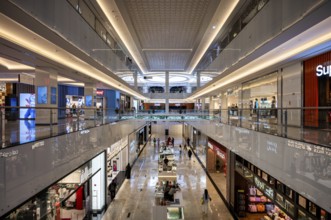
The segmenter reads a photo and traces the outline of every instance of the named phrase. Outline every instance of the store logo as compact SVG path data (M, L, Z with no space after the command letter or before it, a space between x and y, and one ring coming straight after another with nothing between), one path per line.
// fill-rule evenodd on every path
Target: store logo
M326 66L320 65L319 64L316 68L316 74L318 77L324 75L329 75L330 78L331 76L331 65Z

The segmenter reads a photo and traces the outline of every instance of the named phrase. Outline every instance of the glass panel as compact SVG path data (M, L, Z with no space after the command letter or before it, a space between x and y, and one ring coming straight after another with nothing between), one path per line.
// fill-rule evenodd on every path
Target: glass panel
M316 215L316 205L310 201L308 203L309 212L313 214L314 215Z
M281 207L285 208L285 204L284 197L278 193L276 193L276 201Z
M294 204L290 202L287 200L285 202L285 208L289 213L289 215L290 213L293 217L295 212Z
M302 211L300 209L298 212L298 220L312 220L312 218L311 218L306 215L307 214Z
M94 21L96 22L96 31L101 38L105 40L106 40L106 31L104 27L102 25L98 20Z
M277 180L276 183L276 187L278 191L283 192L283 184Z
M322 209L321 210L321 220L326 220L327 215L326 217L326 211Z
M285 189L285 193L289 198L293 199L293 190L290 188L286 186Z
M261 177L261 173L262 173L260 169L257 169L257 175Z
M306 198L303 197L299 195L299 197L298 202L300 206L306 209Z
M83 1L81 1L80 4L81 15L92 28L95 28L95 17L93 13Z
M268 175L264 172L262 172L262 179L265 179L263 180L268 181Z
M275 179L273 177L269 176L269 184L273 186L274 186L275 183Z

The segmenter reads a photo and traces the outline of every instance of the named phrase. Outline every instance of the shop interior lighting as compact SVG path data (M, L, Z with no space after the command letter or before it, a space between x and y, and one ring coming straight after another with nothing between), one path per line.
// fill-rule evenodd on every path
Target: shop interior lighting
M213 85L208 86L192 96L188 97L190 99L195 99L227 85L262 70L272 66L285 60L300 54L321 44L331 41L331 16L323 21L316 25L310 28L286 42L270 51L257 59L242 67L225 77L221 79L214 82Z
M70 68L86 75L115 88L126 92L140 99L146 99L146 98L130 88L115 80L109 76L80 59L74 56L68 52L33 32L4 15L0 12L0 37L1 37L20 46L50 59L58 63L60 63Z

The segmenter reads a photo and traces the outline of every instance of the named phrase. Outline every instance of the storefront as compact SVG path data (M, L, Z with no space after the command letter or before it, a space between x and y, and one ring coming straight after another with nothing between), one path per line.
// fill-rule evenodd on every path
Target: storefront
M121 140L115 143L108 148L107 149L107 162L106 160L107 168L107 188L113 181L117 184L117 189L119 189L125 179L125 170L128 163L128 139L126 138L122 138ZM108 203L111 201L109 200L106 202Z
M84 96L68 95L65 96L66 100L66 116L69 117L75 117L82 116L84 115L84 111L85 110L81 109L85 107L85 100ZM89 100L86 101L90 102Z
M242 84L242 105L243 109L242 113L243 117L249 119L242 122L242 126L246 128L253 129L257 129L257 124L261 125L259 128L260 131L267 130L272 132L276 130L277 118L277 107L278 95L277 91L278 79L278 74L279 73L276 72L266 75ZM258 121L263 123L254 123Z
M212 179L225 198L227 198L227 172L228 156L227 149L223 146L210 138L208 138L207 148L206 169Z
M205 168L206 166L206 162L207 156L206 151L207 147L208 137L202 133L198 130L194 130L193 133L194 133L193 138L193 149L196 155L199 159L201 163L202 163Z
M141 128L137 131L130 134L129 134L128 138L129 154L129 161L131 165L133 165L145 145L146 144L149 137L148 132L148 125L145 126Z
M106 190L104 174L105 170L105 153L102 153L97 156L51 186L45 189L34 197L8 215L5 219L30 219L34 220L45 219L55 220L62 219L72 219L81 220L89 216L94 212L100 212L105 206L105 200Z
M331 82L330 78L331 74L331 52L328 52L312 58L303 62L304 72L304 107L327 107L331 106ZM321 110L317 109L313 109L305 110L304 115L304 126L322 128L330 128L331 120L331 114L329 110Z
M231 204L234 204L234 210L239 219L264 219L268 220L275 219L288 219L286 220L296 219L301 220L330 219L330 213L328 213L308 199L293 190L281 182L239 156L235 155L234 168L235 166L234 183L234 189L233 191L235 195L232 198Z

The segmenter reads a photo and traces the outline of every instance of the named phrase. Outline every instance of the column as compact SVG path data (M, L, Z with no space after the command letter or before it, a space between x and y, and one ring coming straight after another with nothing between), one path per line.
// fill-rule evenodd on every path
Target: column
M192 88L189 82L186 87L186 93L192 93Z
M96 99L95 101L96 91L96 87L95 83L85 83L84 88L85 104L84 115L85 119L94 119L95 114L96 115L95 109L95 105Z
M205 109L205 98L202 98L201 101L202 101L201 106L201 110L204 111Z
M169 73L167 70L165 73L165 99L166 97L165 104L165 111L167 115L169 112Z
M196 75L197 83L197 90L201 85L201 72L199 71L198 70Z
M58 124L58 108L57 110L58 105L57 77L58 73L55 69L44 67L36 67L35 74L35 100L33 100L35 103L35 107L43 107L40 109L31 109L33 115L35 112L35 123L41 125Z
M138 71L136 71L133 73L134 83L134 87L137 91L138 89L138 84L137 79L138 75Z

